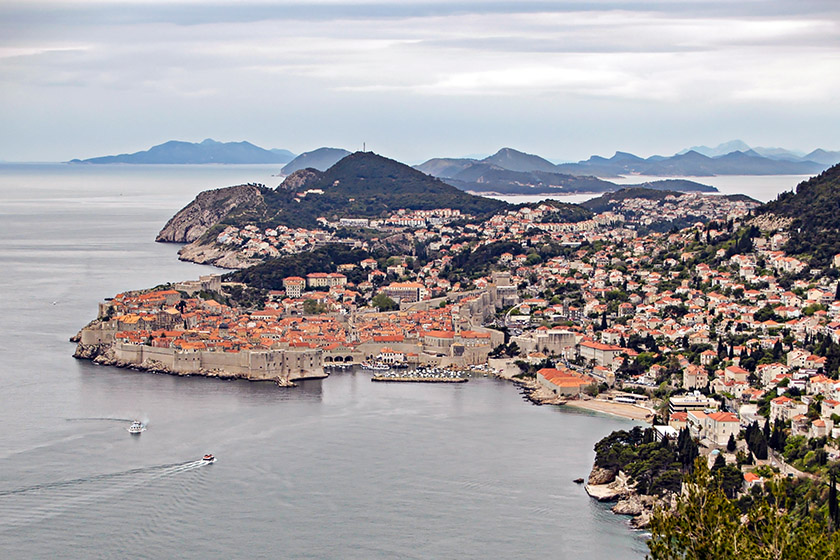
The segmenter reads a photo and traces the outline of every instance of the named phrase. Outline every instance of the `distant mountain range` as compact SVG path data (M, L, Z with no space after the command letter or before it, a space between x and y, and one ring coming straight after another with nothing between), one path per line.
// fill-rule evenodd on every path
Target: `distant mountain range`
M597 177L595 173L589 172L576 174L560 171L561 166L554 165L546 159L509 148L503 148L493 155L480 160L466 158L432 159L415 168L436 177L463 190L473 192L518 195L565 194L611 192L623 187ZM646 183L645 187L652 189L665 189L686 191L717 192L714 187L687 180L671 180ZM610 177L618 174L609 172ZM631 159L636 157L628 154Z
M586 160L556 165L542 157L506 147L483 159L463 158L434 158L416 166L418 170L444 180L464 190L516 194L535 194L565 192L597 192L615 190L602 179L632 175L667 177L706 177L718 175L744 175L815 174L840 161L840 151L815 150L807 154L779 148L752 148L741 140L734 140L714 147L696 146L671 156L654 156L643 158L627 152L617 152L610 158L595 155ZM323 147L297 156L288 150L275 149L267 150L247 142L223 143L208 139L198 143L172 141L135 153L76 160L71 163L184 164L219 163L236 164L287 164L280 170L284 176L301 169L308 168L324 171L351 153L344 149ZM685 183L681 188L692 190L705 190L702 185Z
M583 161L555 165L543 158L504 147L490 157L479 160L467 158L435 158L418 165L417 169L434 176L458 181L489 184L499 182L492 169L502 169L524 173L546 173L580 177L589 176L605 178L632 175L646 175L658 177L709 177L717 175L806 175L820 172L830 165L840 162L840 152L830 152L823 150L815 150L809 154L801 154L780 148L752 148L738 139L713 148L700 146L686 150L672 156L654 156L644 158L625 152L617 152L610 158L595 156ZM545 182L545 176L535 179L524 179L518 183L536 186ZM478 190L497 190L484 187ZM560 179L550 178L549 183Z
M814 162L826 165L831 165L840 162L840 151L827 151L819 148L809 153L775 147L751 147L741 140L733 140L714 147L702 146L696 146L684 150L678 153L683 154L691 150L712 158L725 155L737 151L770 159L781 161L804 162Z
M269 163L284 164L290 162L295 156L291 151L280 149L267 150L247 142L218 142L209 138L199 143L176 141L170 141L153 147L148 150L134 153L99 157L81 160L75 159L69 163L106 164L120 163L127 164L256 164Z

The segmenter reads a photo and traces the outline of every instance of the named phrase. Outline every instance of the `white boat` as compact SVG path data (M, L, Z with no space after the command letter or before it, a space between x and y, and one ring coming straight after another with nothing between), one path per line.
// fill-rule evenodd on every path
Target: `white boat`
M134 420L127 430L130 434L140 435L139 434L146 430L145 426L139 421Z
M215 462L216 459L215 458L212 454L205 454L202 459L204 462L211 463Z

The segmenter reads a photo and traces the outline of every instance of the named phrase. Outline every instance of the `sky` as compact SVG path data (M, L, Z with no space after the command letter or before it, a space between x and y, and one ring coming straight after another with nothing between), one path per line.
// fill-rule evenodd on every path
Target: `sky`
M623 2L404 0L242 1L78 1L1 0L0 5L0 161L57 161L139 151L169 140L249 141L265 148L284 148L298 153L325 146L372 150L411 164L430 158L488 154L507 146L560 162L627 151L643 156L672 154L686 147L741 139L753 146L779 146L808 152L816 147L840 150L840 2L833 0L731 0Z

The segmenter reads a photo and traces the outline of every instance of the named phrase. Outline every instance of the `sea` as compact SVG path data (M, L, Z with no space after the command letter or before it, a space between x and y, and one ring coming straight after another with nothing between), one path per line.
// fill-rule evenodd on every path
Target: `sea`
M0 169L0 501L0 551L3 558L95 558L486 559L491 558L640 559L646 555L645 534L630 529L626 519L588 498L573 479L587 476L594 457L593 444L613 430L633 427L632 421L597 413L531 405L510 383L484 377L453 385L371 383L369 372L349 371L283 389L274 384L159 375L101 366L71 358L75 346L67 340L96 315L98 301L124 291L197 277L217 269L177 261L178 245L154 243L155 235L170 217L203 190L254 181L271 186L280 182L273 166L161 166L38 164L1 164ZM134 437L125 430L134 418L148 424L146 432ZM214 465L199 460L207 452L217 456Z

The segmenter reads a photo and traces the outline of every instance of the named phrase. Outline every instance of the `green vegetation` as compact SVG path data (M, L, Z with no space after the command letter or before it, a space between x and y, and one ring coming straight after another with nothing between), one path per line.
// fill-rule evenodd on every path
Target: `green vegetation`
M683 473L692 467L699 452L697 445L690 437L687 430L681 431L677 442L672 443L666 438L658 442L654 440L652 428L643 430L638 426L628 431L616 431L599 441L595 446L596 455L595 466L611 470L626 472L637 484L637 491L642 494L660 494L679 491Z
M313 315L322 314L327 312L327 308L325 304L321 303L314 299L307 299L303 304L303 310L306 315Z
M593 217L594 213L578 204L565 203L547 199L539 202L530 203L526 203L515 206L515 210L525 207L533 209L544 205L551 206L553 210L545 213L539 221L542 223L575 223L589 219Z
M696 461L693 473L685 480L684 491L676 497L676 512L658 508L650 522L651 538L648 542L651 560L785 559L790 560L820 560L840 557L840 534L837 530L838 520L835 481L833 477L827 489L823 483L804 480L769 482L767 491L757 487L736 502L725 495L723 478L707 468L705 458Z
M373 298L371 302L374 307L378 308L379 311L389 311L398 309L399 305L392 299L388 297L383 293L379 293Z
M606 193L599 197L584 202L580 205L593 212L599 213L613 210L614 203L629 199L637 198L661 201L669 196L682 197L683 193L671 190L659 190L642 187L632 187L621 189L615 192Z
M333 220L343 217L379 217L400 209L419 210L450 208L459 210L465 214L483 217L509 207L505 202L468 194L399 162L368 152L358 152L344 158L324 172L313 172L303 185L294 190L262 188L265 203L247 208L236 208L221 220L222 224L240 226L254 224L261 228L282 224L291 227L316 228L318 216ZM297 194L308 190L322 190L321 194L312 192L302 197Z
M269 290L283 289L282 280L287 277L304 275L315 272L335 272L340 264L356 263L370 256L366 251L355 249L349 249L343 245L327 245L310 252L304 252L269 260L265 262L246 269L225 274L224 280L244 283L253 288Z
M835 165L819 175L799 184L796 189L796 193L786 192L780 194L776 200L768 203L757 209L757 213L767 213L793 219L790 229L790 238L785 248L786 253L808 259L813 268L825 268L829 266L834 255L840 253L840 165Z

